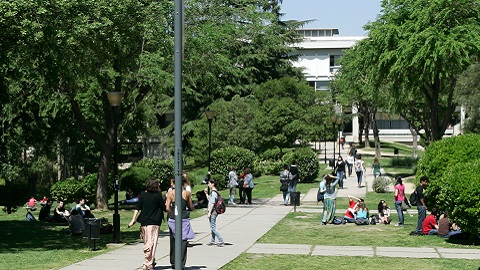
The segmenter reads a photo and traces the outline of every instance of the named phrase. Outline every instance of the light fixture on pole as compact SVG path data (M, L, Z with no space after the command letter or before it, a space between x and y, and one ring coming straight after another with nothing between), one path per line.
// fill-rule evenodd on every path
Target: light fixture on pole
M339 115L336 120L336 123L338 127L338 136L337 140L338 146L338 153L340 156L340 141L342 120L342 116L340 115Z
M323 139L324 137L324 161L326 165L327 163L326 147L327 135L327 120L324 120L323 124L324 126L324 134Z
M114 142L114 165L113 169L114 179L114 203L113 226L113 243L120 243L120 216L118 210L118 193L119 189L118 166L118 140L117 136L118 124L118 114L119 108L122 102L123 94L120 92L110 92L106 94L113 112L114 132L113 138Z
M337 136L336 126L335 126L337 122L337 117L336 115L332 115L331 118L332 123L334 131L333 146L333 160L335 160L336 152L335 153L336 149L336 144L335 146L336 140L336 134Z
M205 114L208 120L209 129L209 133L208 150L208 171L211 172L211 139L212 121L215 117L216 116L216 112L211 110L208 107L207 110L206 109Z

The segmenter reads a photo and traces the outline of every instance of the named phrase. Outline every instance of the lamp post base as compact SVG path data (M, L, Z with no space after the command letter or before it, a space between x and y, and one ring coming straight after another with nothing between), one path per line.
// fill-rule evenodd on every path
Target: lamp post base
M120 215L118 213L114 213L113 216L114 236L113 242L116 243L120 243Z

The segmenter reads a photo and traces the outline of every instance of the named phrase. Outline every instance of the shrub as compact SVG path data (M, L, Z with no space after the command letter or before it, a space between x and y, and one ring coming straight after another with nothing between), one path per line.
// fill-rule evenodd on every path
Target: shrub
M443 139L439 141L432 142L427 148L423 157L418 162L416 176L416 184L421 176L428 176L430 181L425 192L427 205L433 205L437 203L437 196L445 184L447 182L452 180L444 177L444 173L452 166L457 164L476 159L480 148L480 135L472 134L467 134Z
M462 228L462 231L469 233L471 237L476 237L479 232L478 224L480 224L480 176L478 173L480 170L480 159L477 159L470 162L459 163L454 166L451 166L443 175L444 179L442 180L443 186L438 195L438 203L437 207L442 210L446 208L449 212L450 218Z
M134 163L132 167L142 167L150 169L152 173L152 177L160 181L160 186L162 190L167 190L170 186L170 181L174 176L174 163L173 159L166 160L162 160L157 158L147 158L143 159L136 163Z
M132 190L134 194L138 194L145 189L145 182L150 179L153 175L152 171L148 168L142 167L137 167L133 166L124 171L121 176L120 180L120 188L125 191L128 187Z
M283 164L285 164L281 161L267 160L261 160L257 158L254 162L255 170L259 175L278 175L283 169Z
M394 157L391 162L392 167L398 167L411 168L417 164L418 159L413 157L405 156L401 156L403 157Z
M282 158L284 154L281 150L279 147L273 149L269 149L265 151L260 155L261 159L261 160L280 161Z
M79 198L84 198L88 204L96 204L96 193L97 189L98 175L96 173L85 176L82 180L77 180L70 178L63 180L54 183L50 189L50 193L53 198L59 200L63 200L66 204L74 202ZM114 192L113 177L109 177L109 183L107 186L107 199L111 197Z
M390 191L390 186L392 185L393 181L392 179L386 176L379 176L381 177L376 177L373 181L372 186L373 190L377 193L386 193Z
M29 189L28 185L24 183L18 183L6 182L5 185L0 185L0 194L3 194L0 197L0 205L4 206L3 210L9 214L13 212L17 211L17 206L23 205L30 198Z
M299 148L292 152L285 154L283 158L283 164L291 164L292 160L296 160L299 171L300 176L299 176L302 181L307 182L313 182L317 178L319 171L319 163L317 155L314 150L309 147Z
M224 176L216 179L220 181L219 186L224 188L223 182L227 181L229 169L230 166L234 166L238 171L248 167L248 168L252 169L252 174L254 171L254 163L255 155L253 151L244 148L238 147L228 147L215 150L211 154L211 171L212 175L220 175Z

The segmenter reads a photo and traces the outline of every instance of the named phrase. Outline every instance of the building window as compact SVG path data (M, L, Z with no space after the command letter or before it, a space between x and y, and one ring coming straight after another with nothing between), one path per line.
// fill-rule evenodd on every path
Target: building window
M340 55L330 55L330 72L333 73L337 71L340 67L339 61L342 56Z
M315 90L320 91L328 91L329 89L329 81L316 81L315 84Z

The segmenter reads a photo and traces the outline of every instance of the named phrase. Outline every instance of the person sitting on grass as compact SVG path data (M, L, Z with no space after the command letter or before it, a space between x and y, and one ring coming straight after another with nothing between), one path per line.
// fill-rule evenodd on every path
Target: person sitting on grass
M51 216L50 212L53 202L51 199L48 199L45 205L43 206L42 207L39 214L39 218L38 218L40 221L51 222L53 221L53 217Z
M366 203L362 200L359 201L356 216L355 224L360 225L368 225L369 223L368 217L369 215L369 211L365 204Z
M35 205L36 205L37 201L34 197L35 196L31 196L31 197L27 203L27 210L35 211L37 209Z
M85 226L83 218L76 209L73 209L68 219L71 235L80 236L82 235L85 229Z
M391 220L392 220L390 216L391 212L390 206L389 208L385 200L380 200L379 204L378 205L378 213L380 221L380 223L387 224L385 225L390 224Z
M446 209L444 213L440 218L438 224L438 236L444 238L449 238L454 235L458 235L462 233L462 232L456 223L451 222L448 217L448 212Z
M64 223L69 221L67 219L70 214L68 210L65 209L64 202L61 200L59 200L57 206L54 210L53 217L53 221L55 222Z
M437 235L438 233L438 227L436 217L438 213L438 211L436 207L432 208L431 214L427 217L426 217L422 223L422 231L424 235Z
M349 207L346 211L345 215L344 216L344 220L349 223L353 223L355 222L355 218L358 207L358 202L360 202L362 200L353 196L349 196Z

